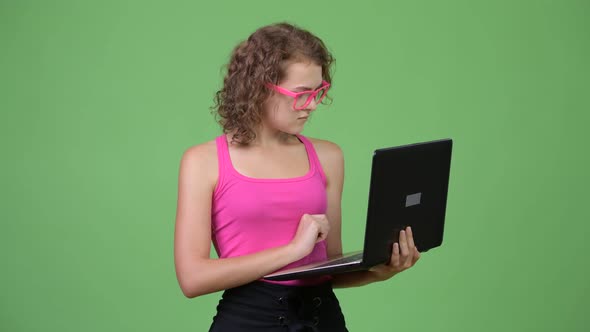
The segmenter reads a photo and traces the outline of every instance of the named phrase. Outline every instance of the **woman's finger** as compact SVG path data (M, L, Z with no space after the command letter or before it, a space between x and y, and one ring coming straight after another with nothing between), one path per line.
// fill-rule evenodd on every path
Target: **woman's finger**
M414 246L414 253L412 263L413 266L420 258L421 256L421 254L416 246L415 248Z
M411 227L408 226L406 230L407 233L406 236L408 244L408 249L409 247L411 254L412 252L413 254L415 245L413 237L413 232L411 228Z
M406 262L409 256L410 252L409 253L407 242L405 229L400 231L399 242L401 258L401 262L404 263Z
M393 247L391 259L390 263L392 267L398 268L400 265L400 252L399 245L397 242L393 244Z
M317 224L319 228L318 239L317 237L316 243L323 241L326 239L330 229L330 226L328 221L325 215L312 215L312 216L314 220Z

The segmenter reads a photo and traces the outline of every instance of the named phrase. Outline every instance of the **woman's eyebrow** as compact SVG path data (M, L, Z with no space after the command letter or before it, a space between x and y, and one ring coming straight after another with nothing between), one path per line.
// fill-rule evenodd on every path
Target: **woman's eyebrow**
M313 88L306 86L298 86L293 90L297 90L306 91L315 90L319 88L323 85L323 82L316 86L318 87Z

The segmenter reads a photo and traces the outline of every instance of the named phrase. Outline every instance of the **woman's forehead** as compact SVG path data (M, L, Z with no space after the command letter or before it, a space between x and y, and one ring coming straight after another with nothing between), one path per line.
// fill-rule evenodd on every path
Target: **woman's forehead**
M312 62L295 62L288 65L285 72L286 75L283 81L283 85L287 85L292 88L300 87L304 87L312 89L316 88L321 85L322 81L322 67Z

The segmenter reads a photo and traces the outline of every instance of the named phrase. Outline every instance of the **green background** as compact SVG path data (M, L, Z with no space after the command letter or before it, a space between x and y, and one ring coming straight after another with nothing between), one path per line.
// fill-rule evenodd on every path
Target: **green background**
M179 160L186 148L212 139L221 132L208 110L232 48L260 26L285 20L309 29L324 40L337 59L332 92L334 104L317 110L303 134L338 142L346 156L346 177L343 198L343 239L345 251L361 248L372 149L448 137L455 139L444 245L425 254L415 267L384 283L337 291L350 331L585 331L589 323L588 197L590 81L590 2L586 1L212 1L0 1L0 146L1 150L0 195L0 331L205 331L209 326L220 292L188 300L182 294L176 280L173 261L173 238Z

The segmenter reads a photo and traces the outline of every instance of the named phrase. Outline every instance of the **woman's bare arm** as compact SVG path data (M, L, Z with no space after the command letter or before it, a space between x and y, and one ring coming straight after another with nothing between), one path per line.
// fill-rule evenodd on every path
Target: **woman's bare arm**
M212 196L218 174L215 142L210 142L189 148L184 154L181 161L179 176L178 199L174 243L174 254L177 279L184 295L190 298L209 293L238 286L258 279L302 257L300 249L291 244L240 257L221 259L210 259L211 241L211 216Z

